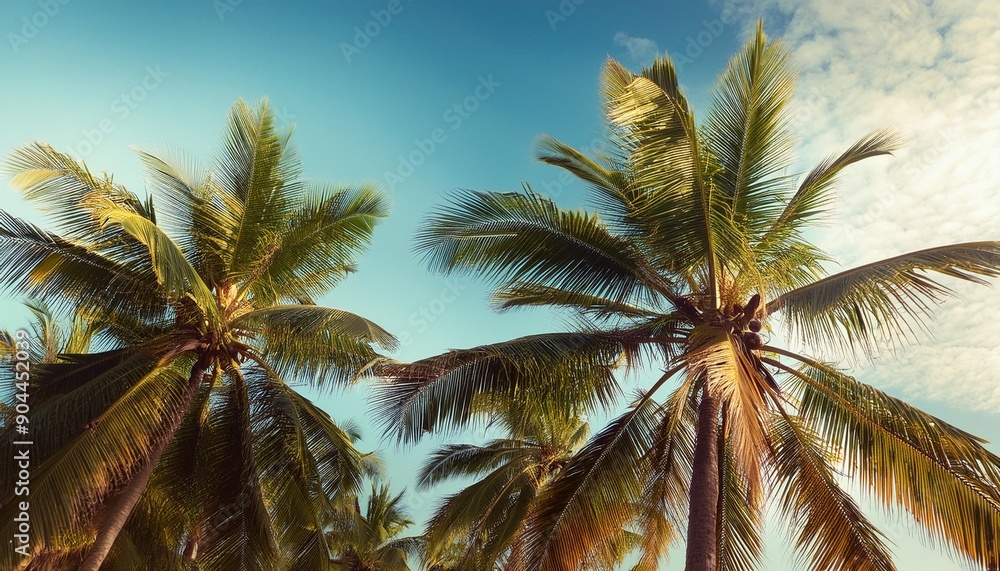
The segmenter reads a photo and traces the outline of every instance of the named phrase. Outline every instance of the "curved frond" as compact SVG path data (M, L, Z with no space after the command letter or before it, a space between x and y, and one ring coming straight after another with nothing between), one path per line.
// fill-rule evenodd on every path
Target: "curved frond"
M821 363L780 350L775 351L803 362L806 366L802 371L774 361L798 386L801 402L799 416L820 436L838 447L849 475L857 477L862 485L888 508L903 507L932 538L942 540L960 556L971 563L987 567L1000 562L1000 547L995 538L1000 537L1000 458L986 450L979 439Z
M895 571L890 551L885 543L886 539L865 516L851 497L840 487L830 463L836 459L820 438L797 418L785 415L776 415L772 422L772 436L775 458L773 469L774 480L779 490L780 506L789 519L788 531L794 539L796 548L807 563L809 571Z
M891 129L880 129L866 135L838 156L831 156L813 168L801 182L795 194L790 198L780 214L765 234L755 246L755 250L759 253L774 249L776 244L783 243L792 238L800 238L799 232L809 224L815 222L828 213L835 197L833 193L837 179L842 171L851 164L876 156L888 155L901 146L901 139L898 133Z
M256 299L272 303L321 295L338 284L346 275L353 271L357 255L369 244L374 226L388 214L388 200L383 190L373 182L355 186L315 185L289 216L286 227L274 244L256 264L252 272L249 288Z
M176 302L190 297L202 311L204 316L212 322L219 320L217 303L211 291L177 245L151 220L139 214L123 208L107 199L96 199L91 206L103 225L112 224L120 226L127 233L147 248L147 254L160 284L168 295Z
M379 387L372 401L377 416L388 432L393 432L401 440L412 442L420 438L425 431L458 429L469 424L496 399L503 402L530 394L572 407L581 405L588 409L613 402L618 393L617 383L611 370L622 353L630 349L626 340L613 333L562 333L528 336L510 341L463 350L455 350L410 364L385 365L378 373L390 380Z
M613 235L596 216L582 212L561 210L551 200L529 190L524 193L467 192L455 198L450 205L431 217L417 236L417 247L427 255L432 267L442 271L475 270L486 279L499 281L501 286L519 282L590 293L622 302L650 296L641 257L628 241Z
M482 446L467 444L457 444L447 445L434 451L421 468L417 478L417 487L424 489L432 487L446 480L461 477L478 476L496 469L502 465L516 462L518 458L537 455L539 451L538 447L516 439L502 439L491 441Z
M377 344L389 350L396 349L396 339L388 332L376 324L356 314L337 309L312 305L274 305L247 313L232 321L232 326L258 332L276 345L278 338L286 341L297 336L332 338L338 336L345 336Z
M970 242L926 249L863 265L825 278L783 294L767 304L767 313L781 312L793 332L815 343L822 343L847 351L860 350L869 355L873 354L880 342L897 342L904 339L929 316L933 305L941 301L950 294L950 290L926 275L931 272L978 284L987 284L984 278L1000 276L1000 242Z
M84 302L93 313L130 314L153 320L163 315L166 301L152 268L124 265L105 256L86 246L64 239L0 210L0 264L9 269L2 281L2 287L8 291L15 291L40 299L45 299L54 309L71 311ZM117 295L108 295L108 291L114 291Z
M528 568L549 571L572 571L584 568L588 562L615 560L618 554L608 539L614 537L635 517L634 506L639 503L650 466L646 459L653 444L651 438L662 414L660 407L646 395L627 412L610 423L578 452L563 469L543 490L527 524L525 534L525 556Z

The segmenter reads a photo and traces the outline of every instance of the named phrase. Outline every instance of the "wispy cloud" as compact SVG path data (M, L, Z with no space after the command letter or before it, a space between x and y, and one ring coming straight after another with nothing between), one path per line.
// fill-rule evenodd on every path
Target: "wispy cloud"
M645 38L632 36L625 31L618 31L613 38L615 44L624 47L628 50L630 57L635 60L644 62L653 60L658 52L658 47L655 41Z
M789 43L800 68L799 120L794 121L803 142L803 165L808 167L878 127L893 125L903 129L909 144L892 159L874 159L848 172L840 187L839 215L817 240L847 267L909 251L954 242L1000 239L1000 187L995 176L1000 163L1000 61L995 48L1000 42L1000 27L994 5L973 0L901 0L878 4L868 0L824 1L761 0L757 16L781 15L764 22L784 22L784 29L767 29ZM868 382L967 409L996 411L1000 409L1000 298L997 289L960 286L959 297L941 307L922 345L910 348L876 368L857 372Z

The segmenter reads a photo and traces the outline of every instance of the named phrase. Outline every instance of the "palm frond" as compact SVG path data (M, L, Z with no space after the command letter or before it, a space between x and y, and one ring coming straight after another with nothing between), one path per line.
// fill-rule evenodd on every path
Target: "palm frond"
M466 565L471 565L492 567L501 557L525 524L526 515L536 496L538 487L537 472L538 467L536 455L526 450L519 455L508 460L480 479L454 494L447 497L440 505L427 525L425 533L430 557L435 557L458 537L470 547L463 558Z
M224 138L224 149L214 162L219 176L214 182L216 189L228 197L230 202L240 208L233 214L240 222L222 250L226 262L227 280L243 281L260 259L277 246L276 240L304 193L305 185L298 178L300 169L295 153L287 152L288 136L277 131L272 110L266 100L255 107L240 99L231 110Z
M868 158L890 154L901 146L901 138L897 132L891 129L880 129L867 134L838 156L831 156L813 168L801 182L795 194L790 198L780 214L754 248L760 253L773 249L775 244L799 237L799 232L810 223L815 223L828 213L835 197L833 193L838 177L843 170L850 165Z
M518 439L496 439L483 445L461 444L446 445L434 451L421 467L417 477L417 486L422 489L430 488L448 479L479 476L496 469L503 464L516 463L519 458L537 455L539 446L528 444Z
M56 310L74 311L83 302L94 313L124 313L154 320L163 315L166 299L157 284L156 275L151 268L124 265L108 258L85 245L81 245L40 229L34 225L0 210L0 264L9 269L2 281L5 291L14 291L39 299L45 299ZM117 295L108 295L108 291L114 291Z
M111 201L103 198L94 201L90 206L101 221L102 225L113 224L119 226L132 237L147 248L147 254L159 282L167 294L176 302L190 297L200 308L207 319L214 323L219 319L217 303L211 291L177 245L154 222L139 214L123 208Z
M561 210L552 201L528 189L523 193L467 192L453 199L451 204L430 218L417 236L417 248L426 254L433 268L443 271L476 271L486 279L500 282L501 286L514 283L530 283L571 291L586 292L622 302L652 296L644 282L647 273L637 251L628 241L612 235L596 216L582 212Z
M67 154L57 152L48 144L36 142L14 150L7 162L6 169L12 174L11 185L23 193L26 199L38 205L67 238L91 240L103 234L100 228L100 221L86 208L79 207L86 201L98 197L112 201L121 207L152 219L152 213L135 195L115 183L108 176L100 177L93 175L85 165L78 162Z
M495 308L500 311L535 306L549 306L566 308L582 314L604 320L614 318L640 318L659 313L662 309L650 309L601 296L577 291L571 291L537 284L525 283L523 284L513 284L509 287L496 291L491 300Z
M223 280L224 263L221 250L236 233L240 220L236 217L240 210L237 204L224 193L214 193L210 183L211 175L207 167L192 157L176 151L162 151L156 154L136 149L136 153L146 169L147 179L156 197L165 203L158 223L178 245L207 283L217 283Z
M751 571L759 568L763 558L763 499L762 489L754 484L755 477L749 477L742 473L732 446L726 443L724 434L720 434L720 451L719 458L720 480L720 493L718 517L718 551L719 569L726 571Z
M605 76L608 119L624 140L635 184L643 189L641 218L656 223L647 223L644 244L659 270L688 281L699 271L704 271L704 294L708 306L717 307L719 303L720 258L735 268L752 268L749 244L734 222L725 195L716 188L712 176L719 168L710 152L702 147L691 113L684 98L677 93L672 63L666 58L660 58L642 75L626 81L628 74L611 63Z
M644 539L637 548L641 556L634 571L656 571L672 546L680 539L680 531L686 528L688 504L695 444L695 432L697 421L697 392L691 376L687 376L678 388L670 395L662 406L663 414L652 435L653 443L646 460L652 465L641 498L636 507L636 519L631 523Z
M283 300L321 295L336 285L349 273L353 271L357 255L369 244L374 226L388 214L388 200L383 190L374 182L355 186L314 185L310 193L294 209L287 221L287 227L274 244L255 265L248 280L250 290L255 298L265 303L277 303Z
M884 537L861 511L854 501L840 486L830 463L836 458L816 433L811 431L800 419L787 415L776 415L772 422L772 436L775 458L773 469L774 482L779 491L780 507L789 519L788 531L810 571L896 571Z
M972 564L988 567L1000 563L1000 548L994 538L1000 537L1000 459L983 447L981 440L865 384L859 382L827 365L781 350L774 350L779 354L789 356L804 363L802 371L774 361L798 386L801 402L799 416L821 437L838 447L849 475L854 477L888 508L903 507L932 539L943 541L960 557Z
M613 333L563 333L528 336L510 341L463 350L456 350L410 364L384 365L378 373L390 381L379 386L372 402L378 419L387 431L403 441L414 442L426 431L459 429L489 410L490 402L506 402L527 392L543 400L591 409L613 402L618 393L617 382L611 370L623 352L634 351L629 340Z
M785 172L792 162L792 138L788 128L789 106L794 90L794 73L790 66L790 51L780 42L768 41L759 21L755 35L732 60L720 79L706 127L708 144L717 160L720 168L715 177L718 190L729 204L730 214L738 228L753 241L766 230L781 212L780 198L788 191L789 181Z
M783 294L767 304L767 313L781 312L793 332L814 343L825 344L847 352L861 351L869 356L876 352L880 343L897 343L904 340L929 317L933 306L951 294L949 289L926 274L932 272L965 281L985 285L985 278L1000 276L1000 242L970 242L926 249L867 264L833 275Z
M376 324L356 314L337 309L312 305L273 305L265 308L251 311L232 321L232 326L256 332L276 345L300 336L330 338L344 336L379 345L388 350L395 350L397 341L391 334Z
M543 490L527 524L525 534L525 556L528 568L552 571L569 571L583 568L587 561L616 559L617 552L608 541L636 516L633 507L639 503L650 466L645 460L652 446L651 437L662 415L660 407L646 395L624 414L611 422L576 454L557 476Z

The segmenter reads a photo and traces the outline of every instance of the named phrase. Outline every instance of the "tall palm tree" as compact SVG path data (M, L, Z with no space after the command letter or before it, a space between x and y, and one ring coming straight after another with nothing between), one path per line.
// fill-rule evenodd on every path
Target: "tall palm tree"
M355 497L353 508L339 512L328 532L328 540L335 555L335 569L346 571L410 571L408 557L421 557L424 551L425 542L421 536L400 536L413 522L402 507L402 492L393 496L386 484L373 483L367 500L365 513L361 512L360 504Z
M0 210L0 260L5 288L48 302L56 311L82 307L103 326L94 333L101 352L63 357L63 363L34 371L31 422L34 439L31 497L32 536L36 552L68 541L89 544L81 570L96 571L114 550L124 560L148 557L140 567L165 568L196 561L201 569L329 569L329 548L323 527L331 496L358 491L371 462L353 446L357 435L343 428L287 383L297 379L320 389L352 382L378 356L374 346L392 348L396 340L379 326L355 314L314 304L349 273L386 209L385 197L375 185L345 186L304 182L290 130L280 130L266 101L255 108L240 100L230 111L221 151L210 168L178 153L167 158L140 151L154 196L143 200L106 176L95 175L83 164L38 142L16 150L9 161L13 186L43 209L57 229L52 233ZM164 562L120 533L131 526L136 535L178 545L164 551ZM4 549L0 568L16 568L15 554ZM12 462L0 466L1 482L13 482ZM7 428L0 443L6 455L15 435ZM10 532L12 503L7 505L1 527Z
M794 80L787 48L766 38L761 26L720 78L707 119L697 124L667 56L635 75L609 60L600 82L610 135L606 150L591 157L547 136L539 142L539 159L567 170L584 182L600 214L565 210L527 186L523 192L462 192L432 216L419 234L418 245L438 271L476 273L495 283L494 301L500 309L546 306L568 309L583 325L569 332L531 336L385 368L391 380L375 399L387 428L404 441L414 441L427 431L461 428L477 417L476 403L514 398L545 374L549 391L570 401L588 390L595 405L613 405L618 387L611 368L623 360L661 367L663 373L627 411L594 436L554 480L526 543L528 570L574 570L630 517L635 498L650 497L673 525L672 539L687 527L686 570L753 569L759 567L765 500L771 500L790 523L788 531L805 568L819 570L894 570L886 540L842 487L838 473L856 480L887 508L904 512L957 557L980 569L1000 562L1000 461L978 438L855 379L813 355L830 353L864 356L908 340L949 292L934 274L975 283L1000 275L1000 242L977 242L935 247L827 275L828 256L804 236L831 209L837 177L848 165L889 153L900 143L893 131L874 131L797 179L791 175L793 140L789 127ZM765 344L765 337L781 325L813 351L808 355Z

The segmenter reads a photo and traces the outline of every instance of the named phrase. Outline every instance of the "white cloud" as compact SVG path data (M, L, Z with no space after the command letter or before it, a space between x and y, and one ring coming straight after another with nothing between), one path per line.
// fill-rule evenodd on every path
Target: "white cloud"
M746 22L762 16L770 34L784 37L801 69L796 127L802 136L801 158L805 169L876 128L893 124L904 131L909 144L893 158L874 158L850 170L840 186L839 216L816 239L846 267L940 244L980 240L1000 240L1000 72L1000 15L992 4L973 0L895 0L886 4L863 0L790 2L786 0L759 0ZM870 383L898 388L907 396L926 398L971 410L1000 411L1000 293L994 288L959 286L960 297L942 305L930 327L934 337L871 369L857 373Z
M633 59L643 62L647 62L653 60L659 51L656 42L648 38L634 37L623 31L618 31L613 38L615 44L625 47Z

